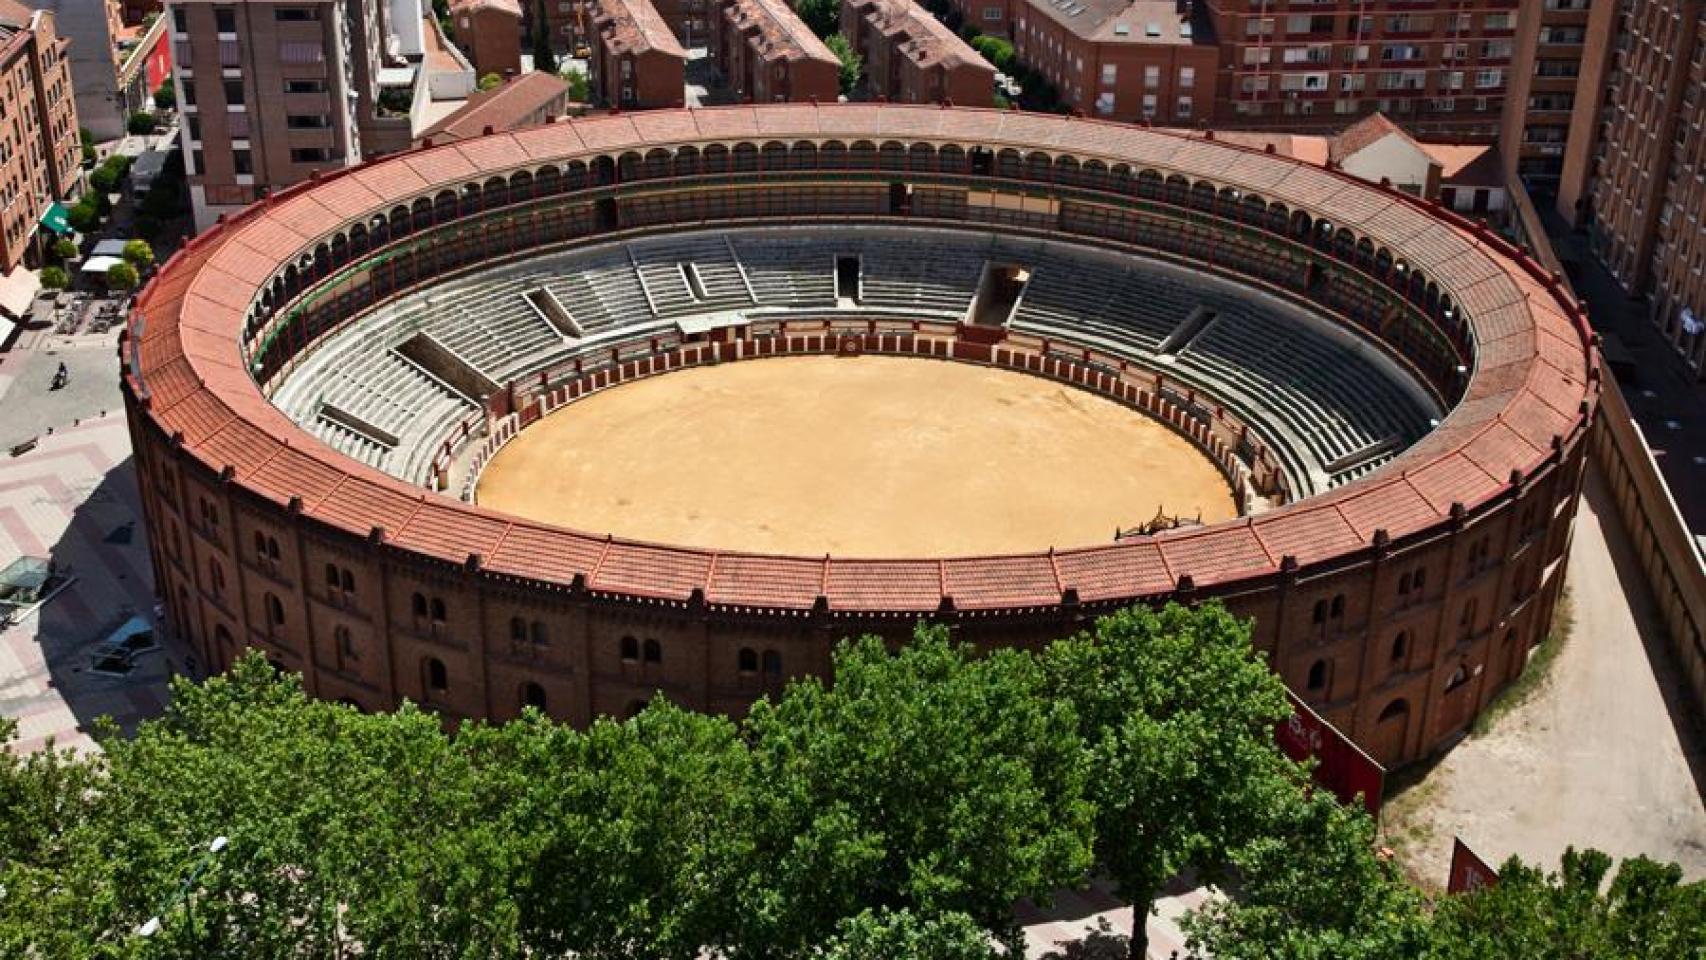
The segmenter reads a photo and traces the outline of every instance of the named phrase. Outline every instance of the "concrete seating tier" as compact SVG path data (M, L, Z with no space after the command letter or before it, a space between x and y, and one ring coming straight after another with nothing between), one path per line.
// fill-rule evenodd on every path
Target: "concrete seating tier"
M500 384L543 370L590 345L667 327L677 318L758 310L906 314L925 318L964 317L987 266L1017 266L1030 274L1010 321L1015 331L1070 340L1124 356L1165 376L1182 392L1194 389L1223 402L1267 439L1299 493L1315 492L1368 474L1423 434L1435 415L1373 346L1306 316L1298 308L1192 270L1064 243L959 231L893 229L850 225L669 234L549 253L448 281L423 294L381 307L321 345L273 393L275 404L342 452L406 479L421 480L445 431L470 409L470 401L393 349L420 330ZM543 285L583 329L583 339L564 338L523 296ZM837 301L836 261L850 255L861 261L858 301ZM327 404L398 439L395 448L322 411Z

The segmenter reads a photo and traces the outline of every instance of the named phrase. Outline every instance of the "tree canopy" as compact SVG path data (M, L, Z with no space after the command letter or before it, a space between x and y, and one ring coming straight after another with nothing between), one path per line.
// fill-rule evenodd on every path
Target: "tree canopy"
M168 711L127 738L102 730L103 753L7 753L16 726L0 719L0 956L68 958L369 956L374 957L797 960L994 960L1018 945L1012 902L1083 884L1099 864L1144 911L1167 870L1231 876L1230 891L1185 920L1193 957L1465 960L1482 957L1696 959L1706 947L1706 887L1648 859L1627 860L1603 893L1611 861L1592 851L1568 854L1556 875L1509 861L1496 888L1428 901L1374 852L1370 818L1316 790L1272 747L1271 728L1285 701L1250 647L1247 627L1212 605L1120 613L1042 652L973 650L932 627L896 650L872 638L842 644L834 655L834 683L799 679L740 721L688 711L659 696L635 717L574 730L530 710L515 722L447 727L413 705L380 715L313 698L254 653L203 684L175 681Z

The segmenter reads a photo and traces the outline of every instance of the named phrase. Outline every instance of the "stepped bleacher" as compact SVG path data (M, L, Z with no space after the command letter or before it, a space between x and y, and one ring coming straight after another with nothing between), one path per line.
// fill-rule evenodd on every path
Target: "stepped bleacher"
M1011 318L1014 330L1099 347L1161 372L1174 384L1218 398L1267 438L1300 493L1350 481L1377 468L1426 431L1430 415L1375 357L1376 349L1348 335L1334 335L1286 305L1187 269L1070 244L962 232L850 226L679 233L554 252L447 281L426 293L380 308L317 348L273 394L274 403L338 450L399 477L420 481L444 433L481 398L463 396L393 349L419 330L501 385L544 369L580 351L691 317L753 312L753 316L872 312L963 319L987 264L1023 266L1030 274ZM581 328L582 338L564 337L524 297L543 286ZM838 306L835 275L838 256L860 259L860 297ZM364 423L396 439L396 445L358 428ZM346 417L324 415L327 404Z

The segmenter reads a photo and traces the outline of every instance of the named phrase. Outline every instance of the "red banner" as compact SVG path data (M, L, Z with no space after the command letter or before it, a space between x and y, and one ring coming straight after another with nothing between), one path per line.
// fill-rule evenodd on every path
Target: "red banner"
M1495 886L1499 879L1497 871L1463 842L1460 837L1454 837L1454 844L1447 885L1448 893L1470 892Z
M1365 753L1351 740L1288 691L1294 712L1292 717L1277 726L1276 739L1283 752L1293 760L1300 761L1312 758L1317 761L1313 771L1313 778L1317 784L1331 791L1344 803L1355 802L1358 796L1372 817L1378 818L1383 798L1384 768Z

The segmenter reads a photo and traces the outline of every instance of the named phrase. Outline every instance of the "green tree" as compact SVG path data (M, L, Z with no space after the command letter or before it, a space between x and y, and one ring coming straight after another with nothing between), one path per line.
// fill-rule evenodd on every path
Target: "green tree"
M839 3L835 0L799 0L793 9L813 32L819 37L826 40L839 30Z
M1014 61L1015 53L1013 45L1004 39L993 35L980 35L968 42L998 71L1004 73L1009 73Z
M39 279L42 287L51 290L59 290L68 287L68 276L65 270L59 266L47 266L42 268L39 274Z
M89 233L99 224L101 216L99 206L92 195L85 195L67 211L67 220L70 226L79 233Z
M1254 836L1230 852L1228 859L1240 879L1235 898L1209 902L1184 919L1192 960L1266 960L1277 957L1407 960L1422 956L1429 935L1421 896L1401 878L1395 864L1374 855L1374 822L1360 806L1343 806L1325 791L1311 791L1300 782L1275 795Z
M1261 811L1295 785L1297 775L1272 742L1275 724L1291 712L1282 684L1250 645L1248 627L1215 602L1194 610L1171 603L1159 613L1139 606L1099 620L1090 634L1051 645L1044 659L1054 695L1073 706L1090 769L1090 796L1096 807L1096 856L1135 911L1132 957L1144 957L1147 917L1167 882L1187 869L1213 875L1236 845L1255 833Z
M488 73L479 78L477 85L479 90L483 91L490 90L502 85L504 81L497 73Z
M571 103L583 104L588 102L590 95L590 81L585 71L577 67L570 66L564 68L560 75L568 85L568 96Z
M145 270L154 263L155 257L153 249L146 241L138 239L131 239L124 244L122 252L123 259L140 271Z
M750 858L750 756L735 724L724 718L685 711L660 697L628 722L600 719L583 733L535 717L463 738L482 773L483 795L508 799L485 814L527 854L516 896L519 921L525 940L544 955L594 958L651 957L693 958L722 945L730 911Z
M1562 855L1560 870L1550 875L1512 858L1500 867L1498 884L1480 891L1445 898L1435 907L1429 960L1469 960L1481 957L1521 957L1525 960L1571 960L1585 956L1605 960L1693 960L1706 956L1706 881L1684 884L1680 867L1640 857L1624 860L1608 888L1604 887L1613 861L1604 852L1569 849Z
M145 111L139 111L131 113L127 122L127 131L133 135L153 134L156 126L156 119L153 113Z
M532 40L533 58L533 66L534 70L555 74L558 68L551 35L551 23L547 15L546 0L539 0L533 20Z
M948 913L936 916L920 917L908 911L868 910L841 923L834 937L813 956L823 960L972 960L1000 960L1001 955L992 946L984 929L964 913Z
M52 253L56 260L62 262L76 257L79 253L78 244L68 238L60 238L53 243Z
M100 193L111 193L118 189L121 177L113 167L103 164L90 173L89 181L92 189Z
M153 102L158 110L170 110L176 108L176 95L174 83L171 78L167 78L153 93Z
M757 702L746 724L757 775L755 830L762 871L750 881L741 910L743 956L789 956L826 941L840 920L873 906L911 910L922 916L958 911L1011 946L1019 941L1010 906L1020 896L1045 898L1055 889L1080 883L1090 862L1091 810L1083 797L1087 770L1070 705L1048 696L1037 659L1017 650L997 650L977 658L939 629L920 628L912 643L891 655L876 637L841 645L834 658L832 687L813 677L792 682L778 702Z
M132 290L138 285L140 279L137 269L128 262L118 262L107 269L106 276L108 287L114 290Z
M840 62L839 78L841 94L850 96L857 86L863 72L863 61L846 38L837 32L825 38L825 44Z
M85 127L79 127L79 132L83 167L91 167L95 164L97 157L92 131Z

